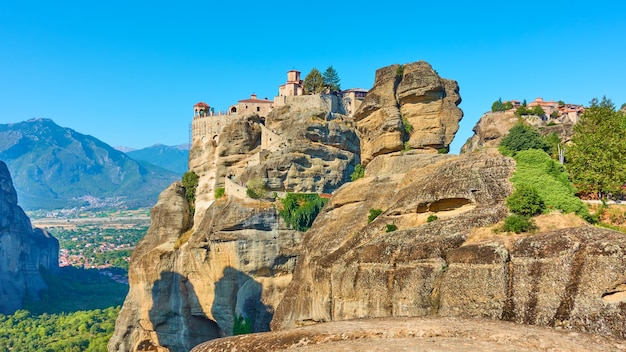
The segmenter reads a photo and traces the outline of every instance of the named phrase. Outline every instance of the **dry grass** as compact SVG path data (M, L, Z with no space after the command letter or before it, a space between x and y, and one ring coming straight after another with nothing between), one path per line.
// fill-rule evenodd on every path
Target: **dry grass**
M559 229L585 226L589 225L584 220L572 213L567 214L563 214L559 212L552 212L554 213L540 215L533 218L538 229L534 232L517 234L512 232L498 232L497 229L502 227L503 222L487 227L476 228L472 229L464 245L475 244L489 242L498 242L503 244L506 248L510 249L513 243L517 240L537 233L551 231Z

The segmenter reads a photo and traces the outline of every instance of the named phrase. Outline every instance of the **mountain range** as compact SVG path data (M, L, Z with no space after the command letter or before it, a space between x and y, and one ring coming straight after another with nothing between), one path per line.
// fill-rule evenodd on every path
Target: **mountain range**
M163 168L172 171L181 175L188 170L189 145L168 146L161 144L157 144L143 149L125 151L126 155L136 160L145 161ZM115 148L119 150L119 146Z
M13 124L0 124L0 160L5 161L13 177L20 203L26 210L67 208L80 206L101 207L113 206L120 207L135 207L150 206L154 204L161 190L174 181L180 178L180 173L171 171L144 161L134 159L92 136L82 134L71 129L59 126L49 119L37 118Z

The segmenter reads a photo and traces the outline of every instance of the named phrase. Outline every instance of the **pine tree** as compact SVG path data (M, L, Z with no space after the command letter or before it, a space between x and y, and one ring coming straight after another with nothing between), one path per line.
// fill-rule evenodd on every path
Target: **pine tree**
M323 79L325 86L330 87L328 88L332 91L339 91L340 89L340 79L338 74L336 70L331 66L329 66L326 70L323 75Z
M303 83L304 89L306 94L314 94L323 92L325 88L324 80L320 71L313 67L310 72L305 78Z

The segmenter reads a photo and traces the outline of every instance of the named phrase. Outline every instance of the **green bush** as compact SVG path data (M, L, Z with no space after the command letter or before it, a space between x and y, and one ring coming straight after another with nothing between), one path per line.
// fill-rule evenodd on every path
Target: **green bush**
M405 133L410 134L414 129L414 128L410 122L404 117L402 117L402 121L404 132L407 132Z
M253 199L258 199L263 198L267 196L267 193L265 189L265 185L263 180L259 177L255 177L248 182L246 192L247 196Z
M392 232L397 230L397 226L394 224L387 224L386 227L386 231L387 233Z
M350 177L351 177L351 181L355 181L360 178L364 177L365 169L362 165L360 165L360 164L356 166Z
M375 220L379 215L383 213L383 210L381 209L374 208L369 210L368 220L368 224Z
M506 199L506 203L510 211L515 214L525 216L531 216L539 214L546 208L543 200L535 188L525 184L515 185L515 191Z
M576 195L576 190L571 183L564 167L543 151L539 150L525 150L516 154L514 158L517 163L515 173L511 179L516 189L522 186L535 188L536 191L545 204L545 210L549 211L554 210L559 210L565 213L573 212L580 216L588 221L593 220L590 216L587 208Z
M233 335L251 334L252 330L252 325L250 320L245 318L242 316L236 315L234 320L233 331Z
M214 193L216 199L223 198L221 197L225 196L225 188L223 187L219 187L221 188L217 188Z
M322 198L317 194L309 193L288 193L286 197L281 200L283 207L284 208L278 212L281 216L290 227L300 231L304 231L308 230L319 213L328 201L328 199Z
M449 146L447 147L437 149L438 154L448 154L449 152Z
M536 227L532 219L527 216L520 215L514 214L506 218L503 226L503 230L507 232L512 232L519 233L532 231L536 229Z
M403 69L404 69L403 65L399 65L396 70L396 78L398 79L402 78L403 74Z
M428 222L432 222L438 219L437 215L432 214L428 216L427 221Z

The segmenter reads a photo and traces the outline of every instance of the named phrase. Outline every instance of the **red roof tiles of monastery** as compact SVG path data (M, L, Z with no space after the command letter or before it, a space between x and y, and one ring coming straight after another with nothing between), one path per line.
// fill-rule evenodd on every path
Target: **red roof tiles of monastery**
M248 103L273 103L273 101L265 99L246 99L244 100L240 100L237 102Z
M196 104L195 103L194 107L209 107L209 105L203 102L200 102Z

